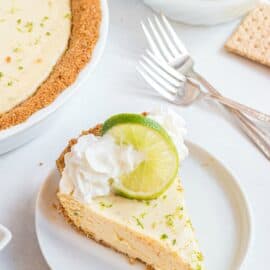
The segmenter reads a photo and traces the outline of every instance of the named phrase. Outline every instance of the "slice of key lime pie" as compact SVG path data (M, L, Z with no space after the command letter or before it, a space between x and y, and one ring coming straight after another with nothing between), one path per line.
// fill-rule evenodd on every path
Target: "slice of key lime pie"
M185 128L183 119L172 111L162 109L146 114L122 114L113 116L100 125L83 133L78 139L72 140L57 162L58 168L62 175L59 186L58 196L64 216L78 229L91 238L126 255L130 258L139 260L156 270L204 270L203 257L194 234L194 230L186 209L183 190L179 176L179 164L186 156L188 152L183 139Z
M29 118L32 114L50 104L64 90L73 83L80 71L89 60L98 38L101 17L100 4L99 0L4 0L0 2L0 32L1 36L0 49L0 130L5 129L23 122Z

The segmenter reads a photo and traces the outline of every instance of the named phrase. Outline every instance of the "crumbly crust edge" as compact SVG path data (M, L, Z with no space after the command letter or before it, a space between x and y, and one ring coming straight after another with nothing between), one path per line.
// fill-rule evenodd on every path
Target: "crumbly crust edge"
M71 0L72 23L71 28L71 33L67 49L54 67L48 78L44 81L32 96L6 113L0 115L0 131L25 122L32 114L48 106L69 86L74 83L79 73L91 59L95 47L99 37L99 32L102 16L100 0Z

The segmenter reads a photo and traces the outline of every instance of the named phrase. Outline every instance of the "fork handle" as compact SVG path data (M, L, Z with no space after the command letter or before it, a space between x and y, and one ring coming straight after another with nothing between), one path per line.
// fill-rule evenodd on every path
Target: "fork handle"
M243 112L252 117L264 122L270 123L270 115L265 114L242 104L232 100L223 96L218 95L210 93L205 95L207 96L214 99L227 106L233 109Z
M270 115L261 112L242 104L232 100L222 95L204 78L201 75L194 71L192 71L190 75L194 78L201 82L209 91L210 93L205 95L209 96L208 97L216 99L218 101L223 104L239 111L245 112L248 115L261 121L270 123Z
M239 120L241 127L246 134L253 142L257 147L265 156L269 161L270 159L270 140L264 132L258 128L244 115L238 111L234 111L230 109L231 111Z
M240 126L242 129L251 140L257 147L265 156L269 161L270 159L270 137L239 110L233 109L230 107L225 105L225 109L226 108L239 120ZM210 93L215 94L216 96L220 95L220 93L198 73L194 71L193 70L191 74L194 79L196 79L199 81L208 89Z
M233 109L225 105L224 107L226 108L237 118L241 128L250 139L255 145L265 156L269 161L270 159L270 137L260 128L256 125L247 117L241 112Z

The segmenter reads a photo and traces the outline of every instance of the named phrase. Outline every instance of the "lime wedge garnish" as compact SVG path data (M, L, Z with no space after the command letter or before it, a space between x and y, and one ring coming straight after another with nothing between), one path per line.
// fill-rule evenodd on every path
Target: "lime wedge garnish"
M136 114L121 114L110 117L103 125L102 134L108 133L114 137L118 145L132 145L134 149L143 153L144 155L144 160L131 173L120 176L120 183L114 184L114 188L117 194L128 198L145 200L158 198L164 191L166 191L175 178L178 172L179 162L178 154L175 146L167 132L156 122L142 115Z

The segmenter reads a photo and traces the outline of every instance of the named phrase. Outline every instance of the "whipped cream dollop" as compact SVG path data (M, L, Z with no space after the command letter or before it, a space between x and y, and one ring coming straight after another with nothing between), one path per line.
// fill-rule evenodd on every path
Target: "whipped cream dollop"
M100 138L92 134L88 134L80 137L75 145L73 145L70 152L65 155L65 167L63 171L59 186L60 193L71 195L78 200L84 202L90 202L95 197L108 195L111 191L111 179L115 182L119 181L119 177L124 174L131 172L144 160L144 153L134 149L132 145L117 145L112 135L106 134ZM184 143L184 137L186 134L185 122L181 116L169 109L161 108L149 112L147 117L151 118L160 124L165 129L172 139L177 149L181 162L188 154L188 150Z
M151 111L148 116L150 118L159 123L167 132L173 141L177 149L180 161L183 161L188 155L188 149L185 144L184 141L185 137L187 133L186 124L183 118L178 114L174 111L168 108L161 107Z
M89 134L80 137L77 143L72 147L70 152L65 155L65 166L60 183L59 189L61 193L67 194L71 194L80 201L88 202L92 200L93 197L108 195L111 190L110 180L118 181L120 175L128 173L132 171L143 161L144 157L143 153L136 151L132 145L117 145L111 135L106 135L99 137Z

